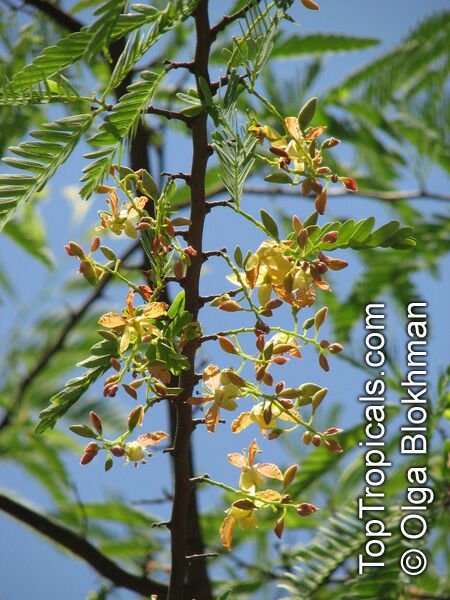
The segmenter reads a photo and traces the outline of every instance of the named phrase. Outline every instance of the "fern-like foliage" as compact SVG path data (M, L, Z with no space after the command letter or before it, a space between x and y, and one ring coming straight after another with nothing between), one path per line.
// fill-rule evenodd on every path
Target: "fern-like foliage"
M28 200L43 188L56 171L70 155L81 138L92 122L95 112L67 117L42 125L41 129L30 133L34 140L26 141L17 146L10 147L10 151L17 156L4 158L3 162L21 171L19 174L0 174L0 230L14 215L18 207Z
M105 95L118 86L130 70L142 57L160 38L163 34L172 29L192 15L200 0L189 0L186 2L168 2L164 10L151 13L148 9L151 8L141 5L134 5L133 8L138 11L142 11L147 17L147 23L153 23L148 32L141 36L138 31L134 36L129 38L126 45L115 66L108 85Z
M285 15L285 11L293 3L290 1L278 3L279 7L272 11L272 5L266 3L265 8L262 8L257 4L246 13L245 18L247 29L242 28L242 36L233 38L233 46L232 50L225 51L228 62L228 69L240 66L244 67L250 82L250 88L253 88L256 80L267 62L273 49L275 37L280 23Z
M96 31L94 25L89 27L83 27L79 32L75 32L61 39L55 44L44 49L40 55L13 76L9 84L14 91L22 93L33 90L37 85L41 84L82 58L88 46ZM140 28L153 19L153 15L133 13L129 14L119 14L110 34L110 39L113 41Z
M144 70L141 74L141 80L128 86L127 93L123 95L100 127L100 131L88 140L94 146L99 147L99 150L86 154L85 158L94 160L82 170L84 174L81 180L84 184L80 192L82 198L88 198L106 176L117 153L132 135L138 122L153 96L159 83L164 76L165 72L158 74Z
M110 43L113 28L116 24L120 14L124 10L126 2L123 0L108 0L93 12L98 18L91 26L92 35L86 48L83 56L88 63L92 63L102 49L106 47Z
M370 600L398 600L406 582L406 578L401 576L400 558L405 549L399 530L400 511L395 507L390 510L385 522L387 530L393 534L385 540L386 551L383 557L384 567L379 569L366 569L362 575L356 575L356 560L359 553L363 551L366 540L364 523L357 518L357 503L353 503L328 519L315 536L308 544L300 546L289 551L289 560L295 559L297 563L291 572L284 573L280 587L290 592L289 600L311 600L328 596L320 596L321 588L327 583L327 595L332 588L332 597L341 600L365 599ZM331 578L338 570L341 575L345 566L344 577L339 577L339 583L334 583Z

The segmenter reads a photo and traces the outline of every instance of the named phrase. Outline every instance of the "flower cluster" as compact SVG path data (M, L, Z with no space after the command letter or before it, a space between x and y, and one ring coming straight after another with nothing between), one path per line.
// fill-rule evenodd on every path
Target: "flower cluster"
M241 497L226 511L226 516L221 526L220 533L222 544L229 550L232 545L233 530L236 525L245 530L258 527L257 511L264 509L271 509L275 518L274 532L280 539L283 532L286 514L289 509L293 509L301 516L307 516L318 510L316 506L310 503L293 503L286 490L294 480L298 465L292 465L283 473L277 465L270 463L255 463L255 457L259 450L256 440L253 440L249 446L248 450L244 450L242 454L234 453L228 455L228 459L231 464L241 469L239 489L234 489L227 486L217 485ZM271 489L260 489L266 484L266 478L268 478L282 482L282 492Z

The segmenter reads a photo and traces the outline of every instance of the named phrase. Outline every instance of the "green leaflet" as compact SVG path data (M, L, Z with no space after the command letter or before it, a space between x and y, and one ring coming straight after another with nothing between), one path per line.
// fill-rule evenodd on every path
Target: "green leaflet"
M22 94L33 89L37 85L45 81L82 58L87 47L95 31L92 27L84 27L78 32L72 33L58 41L55 45L45 48L42 53L29 64L15 74L8 86L13 90ZM115 40L143 26L152 18L142 14L131 13L119 15L111 33L111 39Z
M82 170L84 174L80 181L84 184L80 192L81 196L87 200L96 187L103 181L111 166L117 153L127 139L132 136L135 128L143 112L152 99L158 85L164 76L165 72L158 74L144 70L141 74L141 80L131 84L127 87L127 93L123 95L100 127L99 132L88 139L92 145L100 148L99 150L86 154L84 158L95 159Z
M373 47L379 43L378 39L370 38L364 38L344 35L322 34L311 34L307 35L293 35L285 39L279 40L274 49L271 58L276 59L283 59L296 58L299 56L319 56L325 53L330 53L345 52L365 49Z
M158 11L151 7L144 5L133 5L133 9L146 15L147 23L152 22L152 26L146 34L139 38L139 32L132 38L128 39L127 43L116 64L106 91L104 92L104 96L110 93L123 79L130 70L138 61L160 38L163 34L172 29L185 20L192 14L200 0L189 0L184 3L179 3L169 2L164 10Z
M106 372L110 367L110 358L118 356L118 342L103 340L93 346L91 350L92 355L78 365L89 364L89 361L95 361L95 366L87 370L82 376L74 378L68 381L63 389L50 399L51 404L46 408L40 412L39 417L40 421L36 427L35 432L39 434L44 432L48 429L53 428L59 419L75 404L94 382Z
M348 220L343 223L337 221L318 228L313 232L309 236L306 248L308 253L314 249L322 251L328 251L340 248L346 248L350 247L356 250L364 250L379 247L385 248L408 249L415 245L415 241L411 236L413 232L413 227L400 227L399 221L392 221L372 232L376 220L372 217L360 221ZM331 231L338 231L337 242L325 242L320 241L324 234ZM289 238L294 239L293 234L290 234Z
M29 133L36 141L27 141L9 148L16 157L3 158L3 161L14 168L33 173L9 174L0 175L0 231L14 215L18 207L31 198L36 193L43 189L60 165L64 163L72 152L84 133L90 126L96 113L92 112L88 114L75 115L42 125L42 129Z

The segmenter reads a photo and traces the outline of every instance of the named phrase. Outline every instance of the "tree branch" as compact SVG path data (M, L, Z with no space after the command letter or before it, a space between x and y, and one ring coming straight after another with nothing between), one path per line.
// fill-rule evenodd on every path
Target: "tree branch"
M220 32L226 29L230 24L239 19L245 16L247 12L257 4L258 4L260 0L251 0L242 8L231 15L226 15L217 23L211 27L211 32L212 40L214 40Z
M51 18L60 26L72 32L79 31L83 26L83 24L75 18L61 10L58 6L46 0L24 0L24 4L33 6Z
M174 483L174 499L171 518L171 549L172 561L170 582L168 596L169 600L190 600L194 597L198 600L211 600L212 594L206 572L205 558L195 561L196 569L195 578L191 572L186 586L188 537L189 529L189 511L192 499L190 438L194 427L192 416L192 406L185 401L192 395L196 383L195 372L195 358L198 345L197 340L191 340L186 345L183 352L191 367L180 375L179 385L183 390L174 404L176 415L176 427L173 445ZM205 187L207 163L210 155L208 143L207 126L207 114L203 112L192 119L192 141L193 151L190 182L191 198L190 225L186 241L198 252L191 259L191 263L186 272L184 284L186 304L186 309L196 321L201 305L199 287L200 275L203 262L202 251L204 222L207 213ZM208 11L208 0L201 0L194 14L196 37L196 44L193 71L196 77L197 89L201 93L199 79L203 78L209 83L208 61L212 40L210 29ZM203 554L204 550L196 548L191 553Z
M356 192L350 192L345 189L335 189L327 191L330 197L347 196L370 198L387 201L411 200L428 198L434 200L450 202L450 194L444 194L427 190L398 190L387 191L364 189L360 189ZM244 187L244 193L255 195L266 195L271 196L278 195L299 197L301 195L299 190L288 187L249 186Z
M159 600L165 600L167 593L167 587L162 584L128 572L123 569L103 554L92 544L69 529L57 523L53 520L0 493L0 509L11 516L67 549L83 560L101 575L112 582L116 587L122 587L147 596L155 593Z

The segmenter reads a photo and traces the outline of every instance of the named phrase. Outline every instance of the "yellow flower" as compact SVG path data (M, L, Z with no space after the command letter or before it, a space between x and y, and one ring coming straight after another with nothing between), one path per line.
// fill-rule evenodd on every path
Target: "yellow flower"
M282 480L283 476L280 470L275 464L269 463L260 463L254 464L255 455L259 450L255 439L249 446L248 451L242 454L236 453L232 453L228 455L229 462L235 466L241 468L241 473L239 486L242 490L254 493L258 487L264 484L266 477Z
M138 219L142 216L141 212L144 208L148 199L144 197L133 198L133 203L124 201L119 208L119 199L115 191L111 191L107 201L110 206L110 212L104 211L99 212L101 224L96 228L97 232L107 228L112 232L117 235L124 233L135 240L138 236L135 226Z
M165 302L151 302L145 305L143 309L135 309L133 305L134 291L130 290L127 295L126 302L128 308L123 310L124 316L111 312L102 315L98 321L100 325L121 332L121 337L119 349L121 354L125 352L131 343L141 339L145 335L149 335L160 336L160 330L153 322L153 320L165 314L168 306Z
M127 463L133 462L136 468L139 462L146 464L145 458L152 455L144 451L147 447L155 445L164 439L168 438L168 434L161 431L144 434L138 437L135 441L129 442L126 444L124 449Z
M252 509L247 510L233 506L225 512L228 512L220 528L220 538L225 548L230 549L232 545L232 534L234 526L238 524L242 529L247 530L253 528L258 528L259 525L256 516L255 511Z
M266 401L255 404L251 411L241 413L233 422L231 428L233 433L238 433L253 423L257 424L260 429L264 436L269 430L279 429L277 419L296 423L295 417L297 414L293 409L287 410L283 410L277 406Z
M214 432L216 426L219 421L221 408L231 411L237 407L236 398L241 397L240 388L229 381L226 372L221 372L219 368L215 365L209 365L203 372L203 383L205 388L211 394L200 397L192 397L187 401L193 405L198 405L210 402L213 402L212 406L205 412L205 422L208 431Z

